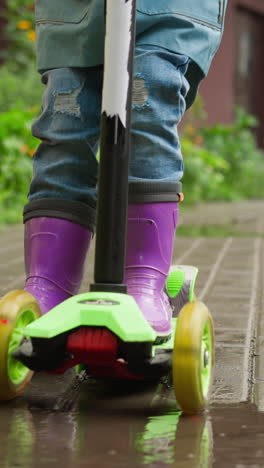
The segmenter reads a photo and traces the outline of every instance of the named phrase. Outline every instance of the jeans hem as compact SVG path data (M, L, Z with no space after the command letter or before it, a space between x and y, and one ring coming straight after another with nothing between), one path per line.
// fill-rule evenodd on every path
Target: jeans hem
M67 220L83 226L93 232L95 231L96 213L96 209L82 202L69 200L65 200L54 198L41 198L43 199L32 200L24 207L23 216L23 221L24 223L33 218L40 217L52 217Z
M129 185L129 203L135 203L142 204L147 203L170 202L177 202L181 200L180 194L182 191L182 186L181 182L177 182L153 181L131 181Z

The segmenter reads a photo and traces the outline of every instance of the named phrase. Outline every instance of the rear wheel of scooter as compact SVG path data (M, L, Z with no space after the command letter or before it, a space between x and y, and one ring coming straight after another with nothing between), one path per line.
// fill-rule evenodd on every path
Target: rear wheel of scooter
M8 293L0 300L0 400L9 400L14 398L22 392L31 380L33 373L25 366L20 362L13 358L12 354L19 346L24 336L24 328L33 321L40 317L41 313L38 303L30 293L22 290L16 290Z
M187 304L183 307L178 317L174 343L173 358L173 383L176 399L183 412L191 414L201 412L205 407L209 398L214 360L214 331L212 318L207 308L203 303L194 301Z

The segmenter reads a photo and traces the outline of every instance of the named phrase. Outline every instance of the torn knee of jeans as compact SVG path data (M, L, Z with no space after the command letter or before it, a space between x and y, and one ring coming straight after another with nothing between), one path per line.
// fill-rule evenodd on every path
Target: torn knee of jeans
M140 109L141 109L148 106L148 99L149 91L145 80L143 76L141 75L135 75L133 82L132 103L133 107Z
M77 117L81 115L80 105L78 101L78 97L80 93L81 89L82 88L78 88L76 89L67 91L59 92L59 93L55 95L54 106L54 112L73 115Z

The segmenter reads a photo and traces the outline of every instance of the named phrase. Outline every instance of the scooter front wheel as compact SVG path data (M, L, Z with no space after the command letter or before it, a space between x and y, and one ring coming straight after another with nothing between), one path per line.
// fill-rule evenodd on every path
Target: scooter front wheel
M32 378L33 372L17 360L13 358L12 354L19 346L24 336L24 328L33 321L40 317L41 313L38 303L30 293L22 290L16 290L8 293L0 300L0 401L13 399L21 393L26 387Z
M176 399L183 412L191 414L201 412L205 407L209 398L214 360L214 331L212 318L207 308L203 303L194 301L187 304L183 307L178 317L174 343L173 358L173 383Z

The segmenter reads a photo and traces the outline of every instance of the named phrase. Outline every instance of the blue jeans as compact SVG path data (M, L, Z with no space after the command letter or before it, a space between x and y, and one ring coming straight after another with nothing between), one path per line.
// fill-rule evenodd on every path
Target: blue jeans
M29 193L29 204L38 200L46 200L51 199L78 202L94 208L96 203L96 194L98 163L96 157L99 139L103 66L87 68L62 68L45 71L41 79L46 85L41 116L33 123L33 135L42 140L33 159L33 177ZM158 201L176 201L181 187L180 180L183 174L183 162L177 128L186 108L185 99L189 86L185 76L189 62L188 57L170 52L162 47L142 46L136 47L134 71L131 145L131 160L129 174L130 200L139 202Z

